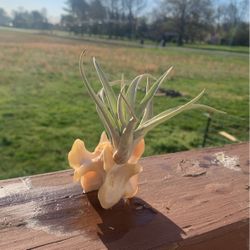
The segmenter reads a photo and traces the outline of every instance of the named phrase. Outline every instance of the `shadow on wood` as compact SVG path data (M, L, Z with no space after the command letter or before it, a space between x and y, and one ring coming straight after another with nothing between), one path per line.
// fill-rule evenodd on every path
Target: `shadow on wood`
M122 249L129 246L129 249L138 249L138 247L144 245L146 250L151 247L147 243L151 242L153 247L156 242L169 242L183 239L181 236L185 232L172 221L149 205L143 200L136 197L125 203L122 201L111 209L106 210L101 207L97 198L96 192L91 193L87 194L89 200L92 206L100 216L102 222L98 224L99 232L99 237L108 249Z
M94 239L98 236L106 247L108 249L122 249L129 246L129 249L138 249L139 246L145 246L149 247L149 241L151 246L155 246L159 242L169 245L172 242L181 241L184 231L172 221L141 199L137 198L133 198L129 203L120 202L111 209L106 210L101 207L97 197L97 192L93 192L86 194L77 194L71 197L65 197L54 202L50 202L39 205L41 213L33 217L33 221L37 229L43 230L54 234L68 236L78 234L89 240ZM32 220L28 223L32 225Z

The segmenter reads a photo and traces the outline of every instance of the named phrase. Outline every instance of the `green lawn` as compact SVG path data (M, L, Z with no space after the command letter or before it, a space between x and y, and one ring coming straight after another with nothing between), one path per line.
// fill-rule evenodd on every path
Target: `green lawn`
M89 50L85 66L89 80L98 85L98 81L90 61L90 56L96 56L102 64L110 80L117 80L123 72L126 79L131 79L138 74L147 72L158 76L172 65L176 68L164 87L180 91L184 96L179 98L155 97L155 113L165 109L185 102L199 93L205 87L207 91L201 102L225 111L229 115L214 115L207 146L215 146L231 143L217 134L222 130L235 136L241 141L248 141L248 58L247 54L226 53L225 55L207 51L197 51L174 48L161 49L153 48L132 48L90 43L84 41L38 34L5 30L0 30L0 153L1 157L0 170L0 179L59 170L68 168L67 155L75 138L82 138L89 149L93 149L96 144L103 129L91 100L81 82L78 70L78 56L84 47ZM201 111L191 111L180 115L167 123L157 128L146 137L146 147L145 156L149 155L197 148L201 146L207 118Z
M191 45L185 45L185 47L190 48L200 49L209 50L219 51L230 52L244 53L248 54L249 52L249 47L245 46L236 46L218 45L201 44L197 44Z

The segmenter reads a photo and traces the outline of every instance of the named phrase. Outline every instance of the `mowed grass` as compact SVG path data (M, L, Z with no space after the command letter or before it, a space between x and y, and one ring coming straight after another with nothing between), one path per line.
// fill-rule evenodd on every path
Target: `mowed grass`
M91 63L91 56L96 56L107 73L110 80L120 79L122 72L127 80L133 79L136 75L147 72L156 76L160 75L173 64L174 70L169 78L164 84L165 88L174 89L181 92L183 96L178 98L156 97L154 103L155 114L167 108L184 103L194 97L203 89L208 89L201 102L225 111L227 115L213 115L207 146L215 146L231 142L217 134L222 130L235 136L241 141L248 141L248 55L231 53L220 54L174 48L164 49L132 48L86 43L76 40L52 37L47 35L1 30L0 37L0 179L68 169L67 154L76 138L84 139L88 149L93 150L98 141L103 128L97 116L94 105L81 81L78 69L78 58L83 48L87 48L88 52L85 65L87 76L97 89L100 85ZM202 111L189 111L174 118L170 121L158 127L146 136L146 150L144 156L191 149L201 147L207 118Z
M186 45L185 47L189 48L200 49L210 50L219 51L231 52L242 53L249 53L249 47L245 46L235 46L219 45L201 44L195 44L193 45Z

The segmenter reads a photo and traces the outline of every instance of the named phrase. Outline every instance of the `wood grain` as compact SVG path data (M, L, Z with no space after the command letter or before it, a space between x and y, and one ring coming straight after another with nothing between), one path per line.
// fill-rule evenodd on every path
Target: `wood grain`
M139 191L136 197L128 203L121 202L111 209L105 210L101 208L96 197L96 191L83 195L79 183L72 183L72 170L0 181L0 249L103 249L168 249L197 250L201 249L218 250L224 249L235 250L248 249L248 228L249 224L248 209L248 192L249 188L248 177L249 173L248 144L244 143L217 148L183 152L145 158L141 160L144 170L140 177ZM226 161L220 162L221 157Z

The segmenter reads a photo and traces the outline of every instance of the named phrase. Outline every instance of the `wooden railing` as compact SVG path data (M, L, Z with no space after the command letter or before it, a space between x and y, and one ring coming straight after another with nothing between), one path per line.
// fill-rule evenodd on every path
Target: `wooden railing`
M230 145L220 148L207 149L170 154L145 158L141 160L144 170L140 177L139 191L136 197L126 204L122 201L111 209L105 210L100 207L95 192L83 195L79 183L73 183L71 170L0 181L0 249L92 249L170 249L193 250L199 249L218 250L235 250L248 249L248 192L249 188L248 177L248 143L242 144Z

